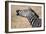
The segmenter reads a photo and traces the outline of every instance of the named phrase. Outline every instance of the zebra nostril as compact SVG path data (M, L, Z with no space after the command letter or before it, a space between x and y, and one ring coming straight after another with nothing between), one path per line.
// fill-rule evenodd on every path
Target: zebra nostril
M20 13L15 14L18 16L19 14Z
M18 17L19 13L20 10L16 10L16 14Z
M20 10L16 10L16 11L18 14Z

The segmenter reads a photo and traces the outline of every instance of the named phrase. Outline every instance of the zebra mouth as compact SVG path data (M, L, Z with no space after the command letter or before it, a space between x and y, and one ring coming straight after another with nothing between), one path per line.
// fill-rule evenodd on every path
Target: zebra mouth
M19 13L20 10L16 10L16 14L18 17Z

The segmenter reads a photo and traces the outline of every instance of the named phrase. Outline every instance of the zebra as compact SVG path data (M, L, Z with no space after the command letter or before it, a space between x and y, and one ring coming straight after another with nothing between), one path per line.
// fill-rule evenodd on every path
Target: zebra
M30 8L29 9L17 10L16 11L17 14L15 15L19 16L26 17L28 20L31 25L32 23L32 27L41 27L41 20L34 10Z

